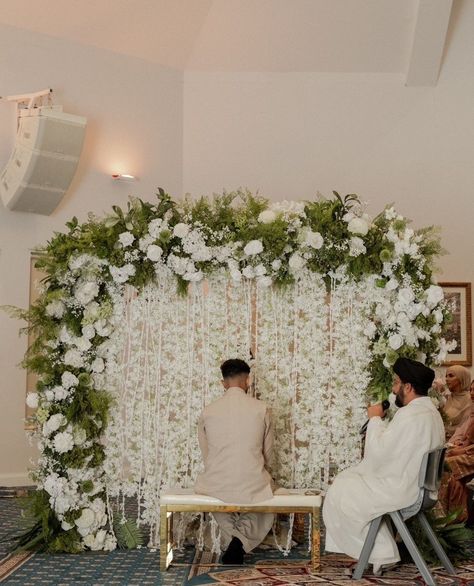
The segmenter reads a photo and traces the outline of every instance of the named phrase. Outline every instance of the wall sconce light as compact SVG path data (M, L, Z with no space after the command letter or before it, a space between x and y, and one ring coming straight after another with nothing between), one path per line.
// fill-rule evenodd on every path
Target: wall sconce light
M112 179L117 180L115 181L131 182L136 181L137 179L138 178L130 174L112 174Z

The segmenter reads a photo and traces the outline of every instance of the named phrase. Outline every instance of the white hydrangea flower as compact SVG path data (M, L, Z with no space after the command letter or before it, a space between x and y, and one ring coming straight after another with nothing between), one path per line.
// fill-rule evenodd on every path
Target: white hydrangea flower
M56 434L53 440L53 445L56 452L60 453L64 453L71 450L74 446L74 442L72 434L67 431L63 431L65 432L60 432Z
M153 240L159 238L161 232L165 231L169 229L168 223L166 221L159 218L156 218L149 223L148 230L149 234Z
M120 234L118 238L121 244L124 248L129 246L134 242L135 238L135 237L131 232L127 231Z
M26 401L27 406L35 410L38 406L38 394L34 392L31 392L27 394Z
M79 381L77 377L72 373L68 371L66 371L62 374L61 379L62 385L65 389L69 389L78 385Z
M389 279L390 280L386 283L385 288L386 290L391 291L397 289L399 285L398 280L393 277Z
M148 248L146 254L147 258L153 262L158 262L162 256L163 250L161 247L155 244L151 244Z
M270 209L268 209L261 212L258 217L258 222L266 224L271 223L275 220L277 216L275 212Z
M189 225L185 223L179 223L174 226L173 231L173 235L179 238L184 238L189 233L190 229Z
M397 216L397 213L393 207L392 207L385 209L385 215L386 219L390 220L394 220Z
M159 231L156 236L154 236L150 234L148 234L143 237L139 239L139 249L144 253L147 249L155 240L159 235Z
M48 304L45 309L47 315L58 319L62 318L65 312L66 308L64 303L60 300L54 300Z
M283 201L272 202L268 208L276 212L281 212L287 216L293 215L304 216L304 209L305 205L304 202L281 200Z
M259 240L252 240L248 242L244 248L244 253L248 256L252 256L261 253L263 250L263 245L261 241Z
M112 265L108 268L114 281L119 284L125 283L129 278L135 274L136 270L134 264L127 264L122 267L116 267Z
M85 308L83 313L84 319L85 320L89 322L91 322L98 318L100 311L100 307L98 303L94 301L90 302Z

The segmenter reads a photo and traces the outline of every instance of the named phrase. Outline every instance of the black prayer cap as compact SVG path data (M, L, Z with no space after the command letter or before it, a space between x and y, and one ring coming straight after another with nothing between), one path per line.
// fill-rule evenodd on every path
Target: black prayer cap
M407 358L398 358L393 366L393 370L403 382L412 384L417 393L426 394L429 388L431 387L435 377L435 372L430 368L417 361Z

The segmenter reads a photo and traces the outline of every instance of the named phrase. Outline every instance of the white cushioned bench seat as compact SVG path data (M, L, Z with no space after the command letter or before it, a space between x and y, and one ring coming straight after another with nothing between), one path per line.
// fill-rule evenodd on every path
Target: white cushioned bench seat
M213 497L194 493L192 489L184 489L174 488L172 492L166 492L161 495L160 500L160 505L201 505L232 506L241 507L245 506L256 507L264 507L268 506L275 507L295 507L299 506L306 507L320 507L322 503L322 495L306 489L285 489L281 488L277 489L271 499L248 505L244 503L230 503L222 501Z
M306 489L277 489L271 499L252 504L240 503L228 503L213 497L194 493L193 489L172 488L162 493L160 497L160 570L165 571L171 562L173 556L172 529L172 516L174 512L242 512L303 513L311 515L312 527L312 553L311 560L313 572L320 568L320 512L322 504L323 494L318 491Z

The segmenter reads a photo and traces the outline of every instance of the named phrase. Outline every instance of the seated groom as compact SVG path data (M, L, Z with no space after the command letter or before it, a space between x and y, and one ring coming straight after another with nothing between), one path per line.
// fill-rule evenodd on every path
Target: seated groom
M269 462L272 456L273 440L269 409L262 401L247 396L246 392L249 386L250 368L247 363L239 359L230 359L221 364L222 382L225 392L222 397L209 405L203 410L198 425L198 437L204 463L204 472L199 475L195 487L196 493L208 495L233 504L253 504L273 497L271 476L269 472ZM221 547L226 550L222 557L223 564L243 564L244 552L250 552L263 540L272 526L274 514L236 513L212 513L220 528L221 536Z
M383 420L384 412L381 404L368 407L368 424L364 458L361 463L338 474L326 495L323 507L323 516L326 527L326 550L344 553L355 559L359 558L371 521L380 515L412 505L419 494L418 480L423 454L444 445L444 426L440 415L427 395L435 375L434 371L419 362L406 358L398 358L393 367L394 373L392 391L396 396L396 405L400 408L389 423ZM385 522L379 530L369 561L373 564L375 574L380 573L383 568L400 560L399 551L388 526Z

